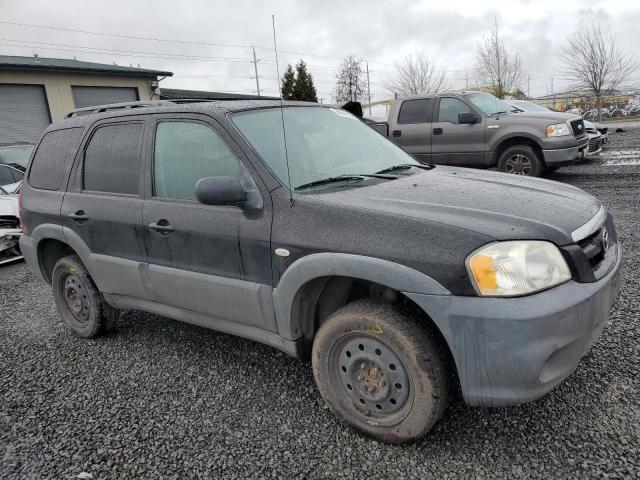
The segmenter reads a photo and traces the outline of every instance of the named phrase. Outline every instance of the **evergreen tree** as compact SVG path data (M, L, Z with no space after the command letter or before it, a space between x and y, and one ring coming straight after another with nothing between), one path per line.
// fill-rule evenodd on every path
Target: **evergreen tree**
M358 101L363 100L366 89L366 83L363 65L364 61L352 55L345 58L336 75L336 84L333 94L335 102Z
M301 101L314 102L318 102L317 93L313 81L312 75L308 73L306 63L301 59L296 66L296 76L295 85L293 91L293 99Z
M290 100L294 99L294 91L296 82L294 72L292 66L289 64L283 76L282 81L282 88L281 92L283 100Z

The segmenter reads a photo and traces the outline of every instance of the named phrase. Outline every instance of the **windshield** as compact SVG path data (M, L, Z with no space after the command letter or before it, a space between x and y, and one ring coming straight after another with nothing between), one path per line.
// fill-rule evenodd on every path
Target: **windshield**
M352 115L343 110L320 107L285 107L283 111L286 133L286 141L292 189L317 181L343 175L373 175L378 172L400 164L420 164L394 144ZM234 123L272 171L284 185L289 185L286 162L281 113L279 107L238 113L231 118ZM332 185L327 183L322 189ZM345 182L349 182L350 178L345 178Z
M481 92L472 94L467 97L470 102L489 116L514 112L514 107L490 94Z
M15 164L20 166L26 168L29 159L32 151L34 147L33 145L20 145L18 146L4 147L0 148L0 164Z
M526 112L545 112L549 113L549 110L546 108L529 101L512 101L512 105Z

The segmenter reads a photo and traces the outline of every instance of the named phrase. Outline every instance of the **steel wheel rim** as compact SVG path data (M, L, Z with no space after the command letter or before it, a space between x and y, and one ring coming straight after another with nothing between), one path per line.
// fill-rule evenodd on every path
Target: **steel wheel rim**
M519 175L529 175L532 169L532 164L530 159L526 156L522 154L514 154L506 161L505 168L506 173L514 174Z
M69 311L77 322L82 326L86 326L89 322L89 303L87 294L78 277L73 274L69 274L64 277L62 284L62 291L66 306Z
M334 388L340 388L346 395L351 411L363 421L371 424L388 425L397 424L407 416L411 408L411 388L409 376L402 362L389 346L379 339L363 332L355 332L340 339L333 348L330 357L330 368L332 368Z

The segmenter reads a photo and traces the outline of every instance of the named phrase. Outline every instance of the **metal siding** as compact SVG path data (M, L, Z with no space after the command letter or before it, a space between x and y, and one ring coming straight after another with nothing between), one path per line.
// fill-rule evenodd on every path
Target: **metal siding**
M21 142L35 142L43 131L50 123L50 117L47 99L43 85L32 85L0 84L0 144L5 144Z
M104 87L82 86L72 86L72 90L75 107L80 108L115 103L130 102L139 100L137 87Z

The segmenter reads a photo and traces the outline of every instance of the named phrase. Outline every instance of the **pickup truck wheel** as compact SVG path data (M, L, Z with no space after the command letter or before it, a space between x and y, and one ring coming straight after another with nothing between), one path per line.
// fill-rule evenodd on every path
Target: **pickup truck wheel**
M423 322L395 306L362 299L347 305L330 316L320 328L313 343L312 358L314 376L321 394L331 410L339 419L365 435L384 442L399 443L414 440L426 434L442 415L447 405L450 378L445 359L433 331Z
M52 274L52 286L57 309L65 324L79 336L87 338L94 337L114 328L118 317L118 311L109 305L104 299L98 290L85 267L77 255L72 255L60 259L54 266Z
M498 169L503 172L513 174L540 177L543 171L543 165L536 152L528 145L508 147L501 155L498 162Z

